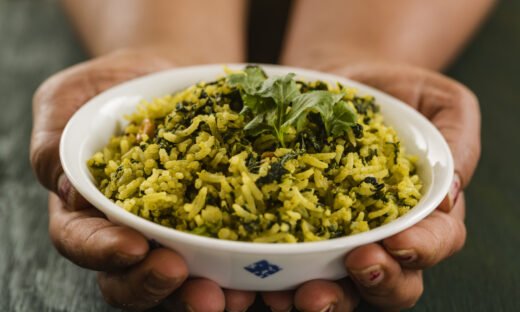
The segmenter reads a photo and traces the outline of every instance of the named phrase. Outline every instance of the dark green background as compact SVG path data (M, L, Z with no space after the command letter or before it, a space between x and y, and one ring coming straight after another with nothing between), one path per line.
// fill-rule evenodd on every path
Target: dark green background
M30 168L28 150L31 125L31 97L38 85L51 74L86 58L55 1L0 0L0 91L2 112L0 120L0 311L112 311L98 292L94 273L78 268L57 254L49 240L45 190L37 183ZM425 272L425 293L413 311L520 311L520 206L517 199L520 193L520 136L520 1L510 0L501 2L487 23L450 70L449 75L469 86L480 99L483 119L482 138L482 156L479 167L471 184L467 190L468 209L467 216L468 237L466 247L454 257ZM269 33L253 27L249 32L260 44L253 47L251 57L253 61L274 62L282 33L275 29ZM285 3L281 12L270 17L279 26L283 26L284 12L289 6ZM253 15L253 21L261 23L266 20L262 15ZM372 311L363 303L358 311ZM253 6L255 10L263 6L256 2ZM265 310L259 305L255 311Z

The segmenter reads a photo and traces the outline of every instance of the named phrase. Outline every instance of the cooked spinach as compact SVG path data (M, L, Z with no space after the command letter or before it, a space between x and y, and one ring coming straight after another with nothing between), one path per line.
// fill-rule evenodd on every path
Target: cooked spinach
M396 142L385 142L385 144L388 144L393 146L394 150L394 161L393 159L394 164L397 164L397 158L400 151L400 141Z
M367 162L367 163L371 161L374 156L378 156L378 154L377 149L369 149L369 154L368 156L364 158L365 162Z
M296 141L300 144L300 148L301 150L305 150L310 153L316 153L320 152L323 146L324 142L323 140L317 138L312 131L311 131L307 129L298 133Z
M358 138L362 138L364 134L363 131L363 126L361 124L357 123L351 127L353 131L355 137Z
M261 177L255 182L265 184L270 183L274 181L281 182L281 180L282 176L290 172L282 166L284 165L279 160L278 162L272 163L268 172L266 176L262 177Z
M375 113L379 111L379 106L375 103L375 99L372 97L368 98L362 97L358 97L356 96L353 100L354 108L355 106L356 110L359 114L366 115L368 111L371 111Z
M175 111L178 112L186 113L190 110L187 109L188 103L185 101L181 101L176 104L176 106Z
M100 169L104 169L106 168L106 164L104 163L93 162L90 166L91 168Z
M260 165L259 161L259 157L254 157L252 153L251 152L246 160L246 165L249 171L256 174L257 173L258 173Z

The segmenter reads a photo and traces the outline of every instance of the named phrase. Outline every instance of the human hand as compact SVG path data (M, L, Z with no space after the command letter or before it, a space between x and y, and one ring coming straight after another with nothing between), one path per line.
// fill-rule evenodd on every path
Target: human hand
M461 191L468 183L476 167L480 152L480 115L477 99L470 90L455 81L437 73L406 65L382 64L364 64L337 69L333 73L353 79L374 87L392 95L407 103L428 118L440 130L450 147L455 161L455 177L448 195L438 208L427 217L412 227L385 240L380 244L374 243L357 248L348 254L345 260L345 265L350 277L337 282L318 280L310 281L302 285L294 292L271 292L262 294L264 301L276 311L285 311L293 305L301 311L353 311L361 298L384 311L397 311L414 306L421 295L423 290L422 270L433 266L457 252L463 247L466 235L464 221L465 209L464 196Z
M85 268L98 271L99 288L107 302L116 307L138 311L161 304L165 308L177 311L189 310L196 311L221 311L225 308L236 311L245 310L254 300L255 293L221 289L215 282L204 279L187 280L188 270L186 263L176 252L164 248L150 249L148 242L140 233L130 228L113 224L99 211L86 202L72 186L63 173L59 158L59 141L65 125L75 111L97 94L124 81L153 72L173 67L178 64L156 50L125 50L97 58L72 67L54 75L41 85L34 96L33 111L34 123L31 144L31 163L40 182L48 189L54 192L49 195L49 230L52 241L60 253L74 263Z

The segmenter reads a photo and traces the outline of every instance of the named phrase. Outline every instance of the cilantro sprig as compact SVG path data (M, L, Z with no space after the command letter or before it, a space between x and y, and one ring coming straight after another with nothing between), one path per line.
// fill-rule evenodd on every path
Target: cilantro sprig
M313 112L319 113L323 122L327 135L341 136L350 127L355 125L357 121L357 115L343 99L345 92L335 93L330 91L318 90L301 93L294 78L295 74L291 73L284 76L274 76L267 78L259 66L245 68L243 73L234 73L227 76L230 85L239 88L244 105L242 113L250 113L254 117L244 128L249 135L256 136L265 132L272 133L285 148L285 136L292 125L299 132L305 127L308 113Z

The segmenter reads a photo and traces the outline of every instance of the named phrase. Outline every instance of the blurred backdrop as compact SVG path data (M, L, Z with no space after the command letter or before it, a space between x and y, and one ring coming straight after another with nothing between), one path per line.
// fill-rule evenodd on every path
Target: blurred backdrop
M38 85L49 75L87 58L55 0L0 0L0 91L2 112L0 116L0 287L0 311L112 311L98 292L95 273L80 269L61 257L54 249L47 235L48 225L46 206L46 192L36 181L29 164L29 141L31 126L31 97ZM465 84L474 91L480 100L482 113L482 157L474 178L467 191L467 216L468 238L465 248L454 257L425 272L425 293L412 311L520 311L520 204L517 198L520 191L520 63L520 0L501 1L484 26L447 74ZM276 62L286 18L291 3L287 1L259 1L252 1L249 54L250 61L270 63ZM373 311L365 303L357 311ZM254 311L263 311L265 307L258 303ZM269 29L261 22L270 18Z

